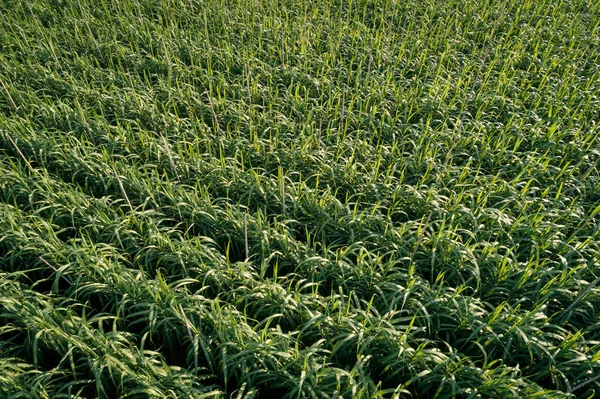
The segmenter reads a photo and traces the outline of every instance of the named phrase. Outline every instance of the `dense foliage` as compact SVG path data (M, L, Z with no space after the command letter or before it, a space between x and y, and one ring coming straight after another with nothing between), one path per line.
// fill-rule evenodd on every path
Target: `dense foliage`
M600 5L598 1L339 0L4 0L0 4L0 394L1 398L475 398L588 398L600 392Z

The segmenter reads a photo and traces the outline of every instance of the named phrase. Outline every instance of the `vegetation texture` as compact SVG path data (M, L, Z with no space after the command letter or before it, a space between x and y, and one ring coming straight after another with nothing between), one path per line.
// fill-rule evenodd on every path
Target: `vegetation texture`
M0 398L590 398L600 391L600 1L343 0L3 0L0 13Z

